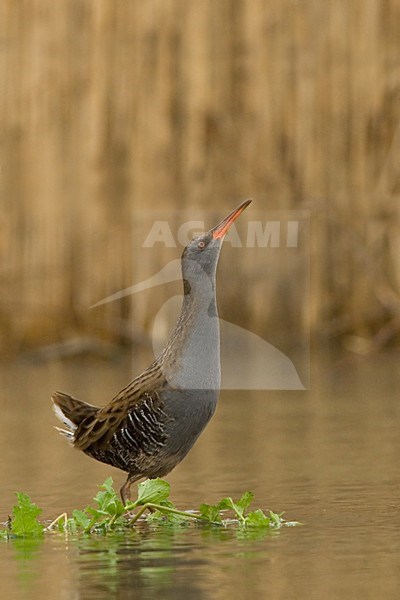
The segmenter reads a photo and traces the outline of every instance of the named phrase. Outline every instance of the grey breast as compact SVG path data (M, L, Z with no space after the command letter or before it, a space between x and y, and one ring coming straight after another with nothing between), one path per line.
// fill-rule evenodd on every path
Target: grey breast
M215 412L218 396L218 390L207 390L203 389L197 390L166 390L162 392L163 402L163 409L169 418L165 426L166 437L164 451L172 454L176 454L182 457L188 452Z

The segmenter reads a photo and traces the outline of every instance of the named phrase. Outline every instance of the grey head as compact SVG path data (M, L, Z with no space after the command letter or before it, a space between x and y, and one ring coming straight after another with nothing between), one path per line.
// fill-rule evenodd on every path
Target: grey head
M229 228L251 202L251 199L245 201L235 209L217 225L205 233L193 239L185 248L182 255L182 275L185 293L192 292L199 294L202 296L209 294L215 287L215 278L218 261L223 240Z

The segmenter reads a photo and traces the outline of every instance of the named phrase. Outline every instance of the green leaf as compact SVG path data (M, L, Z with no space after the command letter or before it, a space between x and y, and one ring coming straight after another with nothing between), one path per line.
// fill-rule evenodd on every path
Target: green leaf
M120 517L125 514L125 509L116 492L113 488L113 481L110 476L101 486L94 499L98 507L88 506L83 510L74 510L72 514L72 519L68 519L67 524L67 530L72 532L82 528L85 532L96 531L107 531L115 527L121 523Z
M261 509L257 509L257 510L249 512L246 517L245 524L246 527L270 527L272 523L270 517L266 515Z
M73 519L76 526L85 529L88 527L91 522L91 518L88 515L84 510L75 509L72 513Z
M200 514L202 516L210 521L221 522L221 511L226 510L233 510L241 522L245 521L244 513L253 500L253 494L250 492L245 492L240 499L235 503L231 497L222 498L216 505L210 505L205 503L200 506Z
M91 519L91 520L95 519L100 519L104 516L103 512L93 507L89 506L84 509L84 510Z
M124 507L113 487L113 480L109 476L101 486L95 497L96 507L88 506L82 510L74 510L71 517L67 518L64 513L52 523L51 530L56 523L59 530L75 534L80 533L106 533L130 526L149 508L153 509L147 520L172 526L188 525L191 519L218 525L235 525L234 519L222 519L222 511L231 511L239 522L237 535L247 538L266 534L266 529L276 530L282 527L300 525L296 521L286 522L281 515L272 511L265 513L260 509L247 512L253 500L252 492L246 491L237 502L230 497L223 498L216 504L212 505L205 503L201 504L198 515L178 510L169 499L170 487L169 483L159 478L146 480L138 486L138 499ZM17 504L13 509L13 517L8 520L6 529L0 529L0 539L41 536L45 528L37 519L42 510L33 502L27 494L17 493ZM141 507L129 522L126 518L126 510Z
M59 522L59 530L60 532L65 531L71 533L76 533L77 531L77 525L75 520L73 517L69 517L67 520L66 524Z
M187 524L191 516L183 514L178 514L175 512L169 512L169 510L173 511L177 511L176 507L171 501L167 500L162 500L159 504L160 509L150 513L146 516L146 521L151 522L156 522L161 521L165 523L167 522L173 525L178 525Z
M220 511L223 510L230 510L234 511L239 520L243 522L244 520L244 506L247 501L242 495L241 501L243 498L243 506L234 502L232 498L230 497L223 498L217 505Z
M44 526L38 521L37 517L42 511L36 504L31 501L30 497L26 494L16 492L17 500L17 504L13 508L13 517L11 521L11 533L17 536L35 536L43 534Z
M220 504L214 505L210 505L204 502L199 508L200 516L207 520L211 522L221 522L220 510Z
M122 503L113 487L113 480L109 476L101 486L101 490L97 493L94 499L98 505L98 511L104 515L116 516L120 516L125 513L125 508Z
M116 493L113 487L113 480L111 476L107 478L101 486L101 488L107 492L112 495L116 495Z
M137 500L133 503L135 507L136 506L143 505L149 503L153 503L158 504L164 500L168 499L170 491L170 484L166 481L160 478L155 479L148 479L138 485L138 496Z
M226 510L233 510L233 506L234 504L232 498L228 497L221 499L216 506L218 507L219 511Z
M250 491L246 491L239 500L235 503L236 505L237 510L241 512L242 516L244 514L245 510L247 510L251 504L254 498L254 494Z
M283 518L282 519L283 512L279 514L275 513L274 512L270 510L269 513L269 517L271 522L271 526L278 528L282 526L285 522Z

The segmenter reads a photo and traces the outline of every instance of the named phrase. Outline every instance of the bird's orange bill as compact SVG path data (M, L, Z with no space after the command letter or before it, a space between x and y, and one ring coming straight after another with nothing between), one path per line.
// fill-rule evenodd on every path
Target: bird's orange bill
M253 200L249 199L244 201L241 205L234 210L226 217L215 227L211 230L214 239L223 238L232 224L240 215L251 202Z

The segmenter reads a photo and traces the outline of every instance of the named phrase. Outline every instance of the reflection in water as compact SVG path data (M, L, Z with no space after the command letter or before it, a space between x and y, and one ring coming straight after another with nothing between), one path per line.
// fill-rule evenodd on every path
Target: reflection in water
M233 529L176 526L163 528L143 525L131 534L117 535L110 539L103 538L97 539L89 538L76 540L76 544L79 550L79 562L78 597L87 598L111 597L122 595L128 590L134 590L135 597L188 598L205 598L213 587L217 576L215 567L221 556L225 562L228 556L234 561L250 561L263 558L265 552L259 547L239 542L237 532ZM257 532L258 539L278 535L280 533ZM251 534L242 538L252 539Z
M27 591L36 589L39 593L38 582L38 576L36 564L41 554L44 550L43 546L44 540L43 538L37 539L28 539L14 539L8 542L9 546L12 551L13 560L17 573L17 579L20 589Z
M203 562L191 558L193 548L188 540L181 546L176 532L154 530L146 533L132 534L132 540L124 536L115 538L111 542L94 540L79 541L80 561L79 594L85 597L98 596L100 589L104 593L114 594L125 590L134 589L138 598L146 591L164 597L168 592L168 597L179 597L180 592L188 591L183 571L189 566L191 570L199 567Z
M396 354L337 369L316 364L310 392L224 391L214 419L188 457L170 476L172 499L180 508L192 508L230 494L235 498L248 488L255 492L255 507L286 512L286 518L301 520L303 527L282 530L273 535L240 537L234 530L198 527L166 528L143 526L126 535L72 539L60 534L47 535L43 541L16 540L0 543L0 567L2 574L2 597L12 600L41 598L81 599L136 598L278 598L315 599L346 598L397 599L399 586L400 516L398 510L400 437L398 433L400 372ZM113 364L82 359L62 363L5 365L0 370L1 435L0 440L0 518L5 521L15 499L14 491L26 491L43 508L45 519L88 504L102 481L111 473L118 486L125 476L67 447L52 428L56 423L48 400L53 389L63 389L94 403L104 404L131 378L129 357Z

